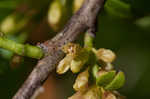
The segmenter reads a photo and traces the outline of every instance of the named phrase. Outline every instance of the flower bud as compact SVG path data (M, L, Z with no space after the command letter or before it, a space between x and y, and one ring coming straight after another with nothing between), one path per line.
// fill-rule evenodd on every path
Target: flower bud
M126 99L126 97L122 95L117 91L113 91L113 93L117 98L118 99Z
M92 86L85 91L83 92L79 91L72 96L67 99L101 99L101 91L99 87L98 89L98 87L94 85L95 86Z
M67 99L84 99L83 94L84 93L79 91L77 92L72 96Z
M58 74L62 74L68 71L69 70L71 61L73 58L71 55L66 55L65 58L60 61L58 65L56 70Z
M0 31L4 33L5 34L12 34L17 32L21 30L22 28L23 30L23 28L27 23L29 19L29 18L22 15L23 14L19 14L13 13L15 14L12 14L6 17L2 22L0 26Z
M85 97L82 99L101 99L101 93L100 88L99 88L96 86L91 86L93 87L89 88L89 90L85 93L83 97Z
M114 66L110 63L106 63L105 66L105 70L109 71L112 70L113 70Z
M73 5L73 11L74 13L79 10L85 0L74 0Z
M0 30L4 33L8 34L9 33L12 31L14 31L16 23L15 25L15 16L13 15L10 16L6 17L6 19L4 19L4 20L1 24Z
M67 20L69 16L68 5L67 5L70 0L69 1L67 0L53 0L53 1L50 5L48 12L48 21L52 29L56 32L60 30Z
M88 82L89 74L88 69L78 75L74 85L73 84L73 88L77 91L82 91L86 90L88 86Z
M51 26L54 30L57 30L59 26L57 26L59 23L61 19L63 13L62 12L62 7L61 3L56 0L54 0L50 6L48 13L48 20Z
M66 52L64 53L69 54L73 56L74 57L80 52L82 48L81 47L79 44L69 43L63 46L63 52Z
M117 99L116 96L112 93L108 91L104 91L102 94L102 99Z
M110 63L114 61L116 57L115 52L114 54L111 50L102 48L98 50L96 54L99 60L101 60L107 63Z

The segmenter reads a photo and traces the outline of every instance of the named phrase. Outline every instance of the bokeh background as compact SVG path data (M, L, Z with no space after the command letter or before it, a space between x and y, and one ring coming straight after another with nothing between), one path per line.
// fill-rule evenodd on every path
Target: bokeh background
M149 8L150 0L106 0L104 8L100 15L98 15L97 24L97 30L96 34L95 43L96 48L108 48L113 50L117 54L117 58L114 64L116 69L120 69L124 71L126 75L126 83L124 87L119 90L121 94L125 95L129 99L142 99L150 97L150 52L150 6ZM10 39L20 43L29 43L34 45L38 43L38 42L42 42L53 37L58 32L63 28L68 19L72 16L75 11L74 3L76 1L80 4L82 0L0 0L0 31L4 33L4 35ZM0 48L0 99L11 99L18 89L22 84L34 67L37 61L38 60L19 56L11 52ZM74 93L72 86L74 82L75 77L70 71L63 75L57 75L54 70L50 75L47 81L43 84L44 91L41 91L41 94L36 99L65 99L70 96ZM81 37L79 42L82 43L82 35Z

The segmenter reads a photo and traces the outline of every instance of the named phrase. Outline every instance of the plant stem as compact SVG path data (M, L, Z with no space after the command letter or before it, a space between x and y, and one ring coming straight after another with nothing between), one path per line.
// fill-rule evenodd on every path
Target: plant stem
M18 43L14 41L8 39L4 37L0 37L0 47L11 51L19 55L26 56L33 58L39 59L43 56L43 52L42 49L36 46L34 46L27 44L23 45L25 44Z
M93 42L94 38L91 34L87 32L85 35L84 42L84 46L90 48L94 47L93 46Z
M95 36L95 25L94 27L95 23L93 26L88 29L84 37L84 46L90 50L92 50L93 46L93 44Z

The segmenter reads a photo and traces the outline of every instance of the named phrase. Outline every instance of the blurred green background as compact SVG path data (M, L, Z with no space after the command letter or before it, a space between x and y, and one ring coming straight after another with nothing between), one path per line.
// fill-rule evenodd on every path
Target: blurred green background
M124 87L119 90L121 94L127 96L127 99L142 99L150 97L150 78L149 80L150 72L150 24L150 6L149 8L150 0L106 0L104 8L100 15L98 15L97 24L97 31L95 40L95 44L96 48L107 48L111 49L116 53L117 57L116 61L114 62L115 68L120 69L124 71L126 75L126 83ZM64 27L64 25L74 12L74 0L0 0L0 31L3 32L6 37L20 43L26 43L35 44L39 42L42 42L52 37ZM15 93L35 66L37 60L25 57L19 56L9 51L0 48L0 99L10 99ZM72 85L75 77L69 72L67 74L60 76L56 75L54 71L52 74L52 79L47 83L56 87L47 87L50 88L47 92L48 93L56 88L56 92L60 95L57 99L66 99L66 97L71 96L73 92L72 89ZM12 18L14 23L6 22L6 20ZM40 99L56 99L49 96L48 95L47 98L37 98ZM52 12L52 6L56 9ZM55 5L54 7L54 2L59 2ZM6 28L3 28L5 24L6 24ZM48 83L52 81L54 83ZM13 27L13 29L9 28ZM80 2L80 0L77 1Z

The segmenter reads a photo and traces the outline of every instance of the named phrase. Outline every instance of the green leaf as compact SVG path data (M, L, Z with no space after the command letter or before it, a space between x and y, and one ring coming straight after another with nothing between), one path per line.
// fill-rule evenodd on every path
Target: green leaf
M114 90L118 89L124 85L125 81L125 76L123 72L119 72L115 77L112 82L108 84L105 88L107 90Z
M122 18L128 18L132 17L131 10L131 6L128 4L122 1L118 0L107 0L106 5L105 3L104 9L107 9L105 10L109 13L108 14Z
M115 76L116 72L114 71L108 71L110 72L102 71L103 72L100 71L96 79L96 84L100 86L105 86L113 80Z

